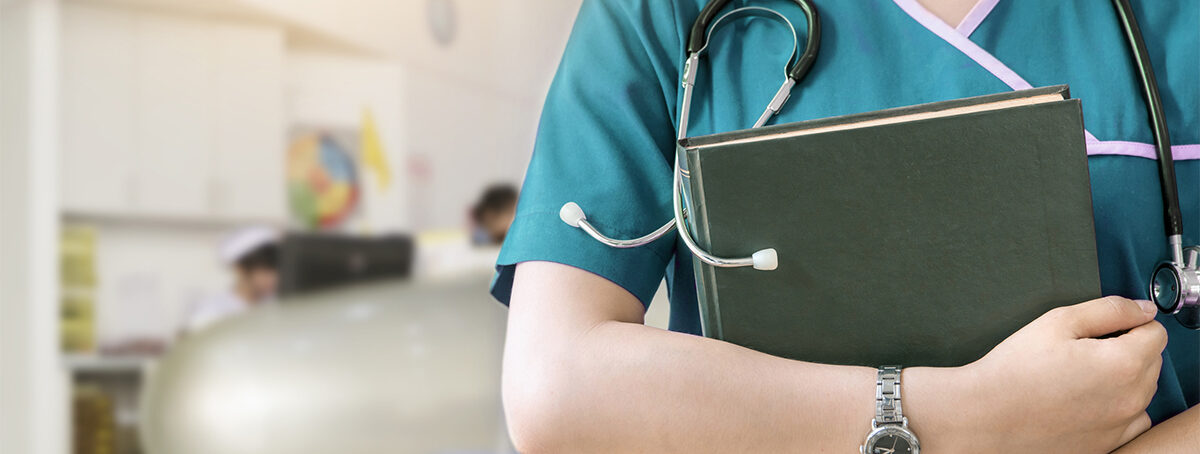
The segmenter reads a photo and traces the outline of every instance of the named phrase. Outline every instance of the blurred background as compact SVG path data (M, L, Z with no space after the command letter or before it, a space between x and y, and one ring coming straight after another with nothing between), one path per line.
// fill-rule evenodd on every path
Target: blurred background
M462 453L511 452L498 393L506 309L486 295L494 259L511 218L544 97L581 0L0 0L0 453L121 453ZM651 323L665 325L666 313L652 312Z

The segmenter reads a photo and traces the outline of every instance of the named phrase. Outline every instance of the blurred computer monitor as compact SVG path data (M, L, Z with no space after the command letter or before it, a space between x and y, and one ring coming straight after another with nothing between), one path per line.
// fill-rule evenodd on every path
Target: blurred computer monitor
M413 239L406 235L362 236L327 233L288 233L280 245L280 278L279 295L286 296L300 294L368 281L408 277L411 273L413 258Z

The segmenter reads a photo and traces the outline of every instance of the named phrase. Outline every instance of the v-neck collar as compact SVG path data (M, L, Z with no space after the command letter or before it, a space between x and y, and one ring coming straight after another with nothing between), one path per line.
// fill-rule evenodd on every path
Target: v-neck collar
M979 0L954 29L964 36L969 37L991 12L1000 0Z
M958 27L952 27L914 0L892 0L910 17L974 61L1014 90L1029 89L1033 86L993 55L972 41L968 37L994 8L1000 0L980 0ZM1140 157L1155 160L1157 157L1154 144L1123 141L1101 141L1085 129L1085 139L1088 155L1119 155ZM1200 159L1200 144L1188 144L1171 146L1174 159L1178 161Z
M999 0L981 0L968 14L958 28L952 27L927 9L916 0L893 0L905 13L946 42L957 49L1014 90L1020 90L1033 88L1031 84L993 55L969 39L969 35L993 9ZM1085 128L1085 139L1088 144L1101 142ZM961 31L968 30L968 34Z

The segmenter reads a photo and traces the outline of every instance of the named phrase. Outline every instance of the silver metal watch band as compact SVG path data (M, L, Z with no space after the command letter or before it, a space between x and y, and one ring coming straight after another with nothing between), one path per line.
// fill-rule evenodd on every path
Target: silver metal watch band
M884 366L879 368L877 378L875 425L892 424L904 424L901 403L901 366Z

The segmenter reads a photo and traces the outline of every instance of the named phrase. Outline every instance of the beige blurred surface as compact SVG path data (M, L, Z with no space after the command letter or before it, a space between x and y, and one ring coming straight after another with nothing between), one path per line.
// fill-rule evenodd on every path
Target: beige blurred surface
M213 257L214 243L228 232L251 224L302 229L308 225L289 206L288 152L295 138L319 130L353 142L371 134L386 158L362 165L357 207L333 231L355 235L426 232L465 228L470 208L485 186L520 182L529 159L542 103L581 0L517 0L501 2L439 0L0 0L0 175L0 249L5 250L0 279L0 453L65 454L73 450L72 398L75 386L95 386L115 404L111 412L122 430L143 432L132 421L149 421L160 452L468 452L489 451L505 442L499 426L498 375L504 309L479 291L438 306L439 297L420 289L353 290L256 313L201 338L189 339L164 363L155 389L143 393L143 366L172 341L193 306L232 287L233 275ZM85 291L60 275L60 226L95 232L87 262L95 277ZM64 297L88 308L87 317L70 320L61 316ZM399 305L382 308L341 299L370 294ZM337 319L338 311L346 309L380 313L357 321ZM151 396L148 418L137 417L137 394ZM64 326L73 336L69 353L59 345ZM420 277L442 274L442 268L421 268ZM452 268L474 256L448 257ZM258 375L231 372L255 365ZM486 276L471 285L483 289Z
M506 452L510 449L503 423L499 391L499 375L506 309L487 294L488 275L433 282L390 282L363 285L285 301L230 320L180 342L157 366L145 391L141 416L145 446L150 454L397 453Z

